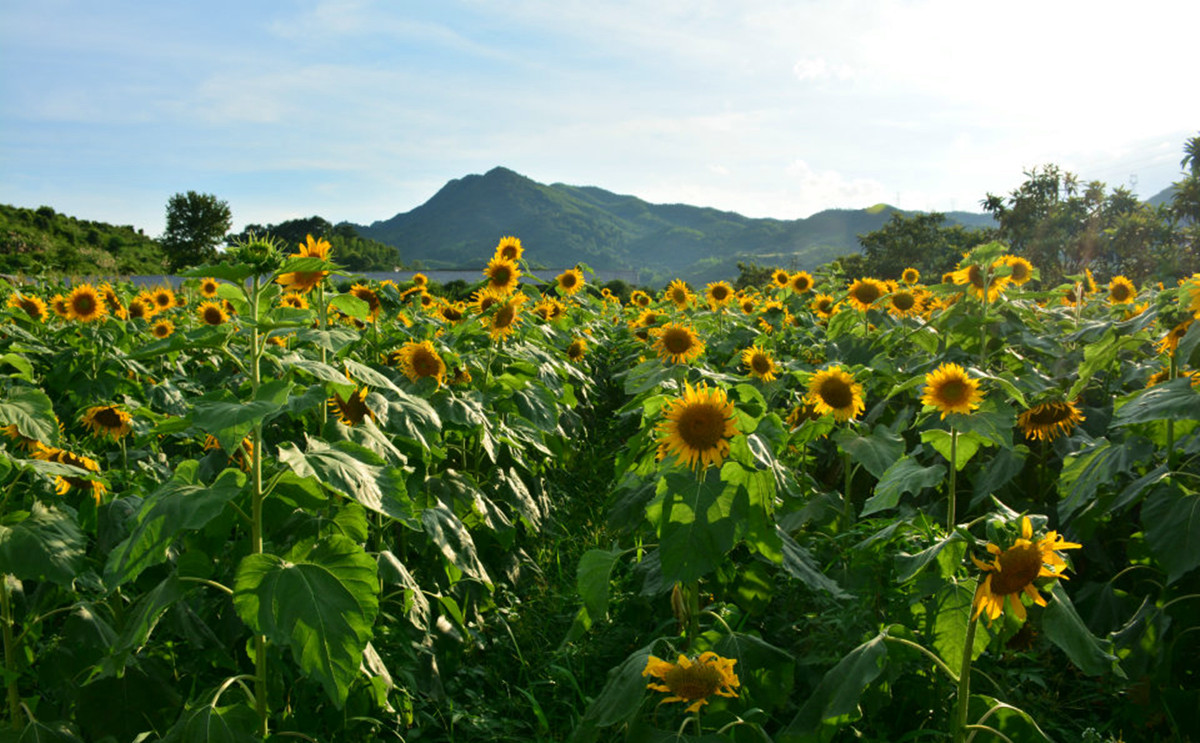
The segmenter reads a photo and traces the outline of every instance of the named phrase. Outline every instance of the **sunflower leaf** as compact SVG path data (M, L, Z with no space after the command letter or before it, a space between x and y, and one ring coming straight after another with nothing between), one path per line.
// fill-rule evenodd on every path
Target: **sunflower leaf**
M364 321L367 320L370 314L370 305L365 301L351 294L339 294L330 301L330 307L334 308L355 319Z
M880 423L869 435L858 435L846 427L834 435L834 440L850 457L855 462L861 465L877 478L882 477L885 471L904 454L905 443L902 437Z
M577 589L588 615L593 621L604 618L607 614L609 598L609 589L612 570L624 551L619 549L609 550L590 549L581 557L577 569Z
M991 446L994 442L977 433L973 432L965 432L957 434L957 442L954 446L954 462L956 470L961 471L975 454L981 446ZM939 429L932 429L921 433L921 441L929 444L949 462L951 461L952 437L951 432Z
M50 398L42 390L26 387L16 387L9 390L7 399L0 403L0 426L15 425L21 435L47 444L56 445L59 441L59 429Z
M1182 491L1178 485L1171 483L1156 487L1148 497L1142 507L1141 520L1145 530L1146 541L1151 551L1167 570L1167 584L1173 583L1185 574L1200 566L1200 496Z
M1073 663L1087 674L1093 676L1103 676L1111 673L1121 678L1126 678L1117 658L1112 652L1112 639L1102 640L1092 635L1077 612L1069 596L1064 590L1060 581L1055 581L1050 590L1052 598L1043 614L1042 629L1047 638L1063 650Z
M660 537L659 550L661 554L663 578L669 582L686 582L696 580L713 571L736 542L737 526L734 519L730 517L736 492L741 487L724 483L713 468L707 468L699 482L690 470L669 472L659 483L656 497L647 508L647 517L656 528Z
M776 739L784 743L797 743L819 740L827 740L834 730L862 717L859 702L864 691L885 669L888 661L888 652L882 633L850 652L828 671L796 715Z
M1119 403L1112 423L1113 427L1160 420L1200 420L1200 395L1192 386L1192 380L1185 376L1133 393L1123 403Z
M946 474L946 466L939 464L923 467L914 459L905 455L889 466L880 478L871 497L866 501L860 516L864 516L897 507L901 495L908 493L918 493L941 482Z
M6 524L0 525L0 574L11 574L22 580L45 579L61 585L69 585L74 579L82 563L86 541L82 532L71 513L35 501L31 510L22 520L13 523L14 513Z

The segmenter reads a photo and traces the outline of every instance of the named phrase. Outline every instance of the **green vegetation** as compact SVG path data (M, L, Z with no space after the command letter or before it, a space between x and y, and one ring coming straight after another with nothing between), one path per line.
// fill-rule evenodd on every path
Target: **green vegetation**
M166 230L160 241L172 272L213 260L217 253L217 246L221 244L232 225L232 216L228 203L212 195L190 191L172 195L168 201L166 213Z
M158 274L165 272L165 257L158 243L130 226L115 226L106 223L78 219L60 214L48 206L30 209L0 204L0 273L15 275L113 275Z
M399 253L395 247L367 238L361 237L352 225L345 223L334 225L319 216L290 220L271 225L250 224L239 234L228 237L227 243L231 245L250 239L252 235L274 238L284 245L286 253L294 252L296 245L305 243L307 236L324 239L330 242L342 265L352 271L391 271L403 268Z

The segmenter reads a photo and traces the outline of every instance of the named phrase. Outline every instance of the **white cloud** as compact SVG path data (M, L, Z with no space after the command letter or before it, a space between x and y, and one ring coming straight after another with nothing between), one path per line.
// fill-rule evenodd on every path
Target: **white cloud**
M823 57L800 59L793 65L792 72L800 81L833 79L844 81L854 77L854 71L850 66L843 64L831 65Z

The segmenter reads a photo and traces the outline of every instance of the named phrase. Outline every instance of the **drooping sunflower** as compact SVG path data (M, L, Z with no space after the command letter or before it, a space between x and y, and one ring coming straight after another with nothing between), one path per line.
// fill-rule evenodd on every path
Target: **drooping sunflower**
M1085 419L1073 401L1054 401L1039 404L1021 413L1016 420L1028 439L1034 440L1051 441L1057 437L1069 434L1077 425Z
M851 284L848 291L848 298L851 304L860 311L866 311L886 293L886 286L881 282L872 278L860 278Z
M987 543L987 550L994 557L989 564L972 556L973 563L987 574L978 586L974 599L974 618L985 612L989 623L1003 615L1006 600L1016 618L1022 621L1026 619L1026 609L1021 599L1022 593L1040 606L1048 605L1033 583L1039 578L1066 579L1061 573L1068 566L1058 551L1080 548L1080 544L1067 542L1055 530L1034 541L1031 522L1027 516L1023 516L1021 522L1021 536L1010 546L1004 549L992 543Z
M199 292L204 298L209 299L215 298L218 294L219 284L218 280L210 277L202 278L199 284Z
M295 292L286 292L279 298L278 303L280 307L289 307L304 310L309 309L309 302L303 294Z
M350 294L367 303L368 307L369 321L374 322L377 320L381 310L381 302L376 292L365 284L357 283L351 286Z
M750 347L742 352L741 357L742 365L748 369L750 375L764 382L776 380L778 368L769 352L757 347Z
M1137 290L1132 281L1123 275L1120 275L1113 278L1109 284L1109 300L1111 304L1124 304L1133 303L1137 297Z
M584 287L585 279L582 271L577 268L572 268L564 271L556 277L557 288L559 293L568 296L576 294Z
M490 314L482 318L483 325L487 329L492 340L496 341L505 339L512 335L516 327L523 319L521 312L521 306L527 299L527 295L518 293L507 299L500 302Z
M162 318L154 323L149 330L153 336L159 339L164 339L172 335L175 329L174 323L170 320L166 318Z
M797 294L805 294L812 290L814 283L812 275L805 271L800 271L791 275L789 281L789 286L792 291Z
M776 288L784 288L789 287L791 276L785 269L779 268L781 269L775 269L772 273L772 281Z
M1167 332L1160 340L1156 342L1156 346L1158 353L1174 353L1177 348L1179 343L1185 335L1193 322L1193 318L1187 318Z
M19 310L23 312L31 319L36 322L43 322L47 313L47 307L45 302L41 298L31 294L26 294L17 292L10 295L7 301L7 306L13 309Z
M128 434L132 430L129 424L131 419L129 413L113 404L104 406L95 406L88 409L81 420L84 426L90 430L92 434L98 437L107 437L116 441Z
M979 407L983 399L983 394L979 389L979 380L970 378L963 366L952 363L943 363L937 369L926 374L924 391L921 399L922 403L936 408L941 414L943 420L948 413L957 413L967 415Z
M361 424L366 418L375 419L375 414L367 406L365 401L369 391L367 387L359 387L348 396L344 398L339 394L335 393L328 401L330 409L337 414L343 424L351 427Z
M81 322L93 322L101 319L107 314L107 309L98 291L91 284L85 283L73 288L67 299L69 313L71 319Z
M733 669L736 659L725 658L710 651L704 653L693 661L681 654L674 664L651 655L642 675L660 679L661 683L652 681L646 685L648 689L669 694L659 703L680 702L687 704L686 713L695 713L714 696L737 698L740 681Z
M282 285L286 290L301 293L307 293L317 286L330 273L327 271L305 271L301 272L286 272L281 274L276 278L276 282ZM331 243L323 238L315 239L310 235L306 235L306 243L300 243L298 252L292 258L317 258L328 261L332 247Z
M728 282L724 281L719 281L707 284L705 295L706 300L710 307L714 309L723 307L727 304L734 298L735 294L734 290Z
M663 417L656 426L657 440L657 459L662 460L670 453L676 460L698 472L711 465L720 465L729 453L731 440L738 432L735 420L735 410L722 389L702 383L694 387L685 381L684 395L669 401L663 408Z
M651 328L657 326L664 317L663 313L652 309L648 309L641 312L630 324L631 327L644 328Z
M110 313L121 319L126 319L128 316L127 311L116 292L110 284L105 283L98 287L98 292L103 300Z
M158 287L150 292L150 298L157 312L165 311L175 306L176 302L176 297L174 292L170 288L164 287Z
M219 326L229 321L229 315L222 304L210 301L200 303L196 310L198 319L204 324L212 326Z
M693 301L694 295L685 282L679 279L674 279L668 285L664 292L663 298L673 303L680 310L687 308Z
M1022 257L1011 255L1004 255L999 260L1010 269L1009 280L1014 284L1021 286L1025 284L1033 278L1033 266L1028 260Z
M829 318L838 311L834 296L826 294L817 294L809 305L820 318L825 319Z
M834 365L815 374L810 381L806 398L815 408L819 415L833 414L837 421L844 422L855 418L865 410L865 404L862 385L856 382L853 376L838 365Z
M466 314L466 305L462 302L443 302L438 305L436 314L444 321L450 324L456 324L462 321Z
M99 464L94 460L88 457L76 454L60 448L41 446L33 451L33 457L43 461L55 462L77 468L91 474L100 474ZM64 495L73 488L85 489L89 490L96 504L100 505L103 496L108 490L102 482L79 477L57 475L55 479L56 491L59 495Z
M1086 290L1088 294L1093 294L1098 293L1099 289L1092 272L1090 268L1085 268L1084 274Z
M520 240L513 236L506 236L501 238L495 250L495 257L506 261L515 262L521 260L523 253L523 248Z
M487 279L487 289L501 296L506 296L516 289L519 283L521 272L515 262L497 256L490 261L483 272Z
M675 363L688 363L699 357L705 349L705 343L696 334L690 326L674 323L668 323L660 328L650 330L655 339L653 345L658 355L664 362Z
M905 284L910 285L915 285L920 280L920 272L915 268L909 267L904 269L901 275L901 281Z
M532 313L544 321L551 321L556 320L564 316L566 312L566 307L559 301L553 297L546 297L544 296L537 301L532 308Z
M630 296L629 305L634 307L645 308L649 306L653 301L651 296L643 290L634 290Z
M445 383L446 373L446 365L430 340L418 342L408 342L397 351L393 353L393 361L410 380L414 382L427 378L435 380L439 387Z
M475 313L481 315L485 314L491 307L503 301L503 296L489 289L484 289L476 292L473 296L470 305Z
M577 363L582 361L587 351L588 344L586 338L575 338L568 347L566 353L568 359L573 362Z

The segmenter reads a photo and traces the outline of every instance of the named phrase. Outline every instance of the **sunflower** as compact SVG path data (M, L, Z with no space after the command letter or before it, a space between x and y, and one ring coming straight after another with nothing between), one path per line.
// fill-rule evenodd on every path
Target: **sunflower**
M444 302L439 304L436 313L443 321L452 324L456 324L462 321L466 314L466 305L462 302Z
M523 254L523 248L520 240L513 236L506 236L501 238L495 250L495 257L506 261L515 262L521 259Z
M826 294L817 294L809 305L820 318L825 319L829 318L839 310L833 296Z
M215 326L221 325L225 323L229 320L229 315L221 304L211 301L201 302L197 309L197 315L200 321L206 325Z
M372 323L376 321L381 311L381 302L376 292L364 284L356 283L351 288L349 293L368 304L369 319Z
M54 462L70 466L92 474L99 474L100 468L96 461L88 457L80 455L55 447L47 447L43 446L33 451L34 458L44 461ZM57 475L55 479L56 491L59 495L63 495L70 491L72 487L89 489L96 505L100 505L103 494L107 492L105 485L101 482L80 477Z
M1085 419L1073 401L1055 401L1039 404L1021 413L1016 420L1027 438L1050 441L1060 436L1069 434L1077 424Z
M1159 340L1155 343L1158 353L1173 353L1177 348L1179 343L1186 334L1193 321L1193 318L1188 318L1174 327Z
M152 302L158 313L169 309L175 306L176 302L176 298L175 294L170 288L164 287L160 287L151 291L149 295Z
M812 290L814 283L812 275L805 271L800 271L791 275L789 279L789 286L792 291L797 294L805 294Z
M104 302L96 289L91 284L85 283L74 288L68 296L67 301L70 318L81 322L92 322L102 319L108 311Z
M55 314L62 319L70 319L70 313L68 297L60 293L54 295L50 301L50 307Z
M13 309L19 310L23 312L31 319L37 322L44 321L47 313L47 307L45 302L41 298L29 294L15 293L10 295L7 301L7 306Z
M568 359L573 362L577 363L582 361L587 351L588 344L586 339L582 338L575 338L568 347L566 353Z
M543 297L535 303L532 309L533 313L544 321L551 321L556 320L564 316L566 309L564 305L556 299L552 297Z
M793 407L786 418L786 423L789 430L794 430L798 428L806 422L818 420L822 417L816 410L815 406L810 402L805 401L798 405Z
M391 355L388 360L394 365L398 365L403 373L413 382L427 378L435 380L439 387L445 383L446 373L446 365L431 342L427 340L419 342L409 342Z
M249 472L251 465L254 448L253 443L250 437L245 437L242 441L236 453L228 458L244 471ZM203 447L204 451L220 450L221 448L217 438L207 433Z
M219 283L217 279L209 277L201 279L199 286L200 295L207 299L211 299L216 297L219 289Z
M573 295L583 288L585 281L583 273L578 268L566 269L556 277L557 288L560 294L567 295Z
M743 350L741 357L742 365L748 369L751 376L765 382L769 382L775 379L778 368L768 351L755 347Z
M164 318L155 322L151 327L151 332L157 339L164 339L172 335L175 329L174 323L168 319Z
M854 381L853 376L837 364L815 374L810 381L806 400L811 403L820 415L833 414L836 420L844 422L855 418L865 410L862 385Z
M791 276L785 269L775 269L772 273L772 283L778 288L785 288L789 286L791 278Z
M688 363L699 357L705 349L705 344L695 333L691 327L675 323L669 323L659 328L652 329L651 333L655 338L653 345L659 356L664 362L677 363Z
M702 383L694 387L685 381L685 395L667 402L663 409L663 418L656 426L658 447L657 459L662 460L669 454L698 472L710 465L720 465L729 452L731 438L738 433L735 421L735 410L721 388L710 388Z
M1085 268L1085 278L1086 290L1088 294L1094 294L1098 292L1098 287L1093 274L1090 268Z
M17 424L8 424L0 428L0 433L2 433L13 443L30 452L36 452L45 447L38 439L26 437L21 433Z
M960 365L951 363L943 363L937 369L926 374L924 392L921 399L921 403L934 407L940 411L942 420L949 413L969 414L978 408L983 398L983 393L979 389L979 381L969 377L965 369Z
M129 304L127 311L127 315L129 319L147 319L151 317L155 314L153 308L140 298L134 298Z
M518 285L521 273L515 262L497 256L490 261L483 272L487 279L487 289L503 296L510 294Z
M686 283L678 279L674 279L668 285L664 292L663 298L673 303L680 310L687 308L692 302L694 298L692 291L688 287Z
M735 293L731 285L725 281L717 281L707 285L705 295L706 300L710 307L714 309L723 307L731 301L734 297Z
M915 285L920 280L920 272L915 268L909 267L904 269L901 275L901 281L905 284L910 285Z
M850 302L857 310L866 311L879 299L886 293L886 286L878 280L870 278L859 278L848 289Z
M757 311L758 301L756 297L747 295L739 298L738 303L739 309L745 314L752 314Z
M1067 579L1061 573L1068 566L1058 551L1080 548L1081 544L1066 542L1055 530L1034 541L1031 521L1024 515L1021 521L1021 535L1010 547L1003 549L989 541L987 549L994 559L988 564L972 556L973 563L988 574L978 586L974 599L974 618L985 612L989 623L1003 615L1006 598L1018 620L1025 621L1026 611L1021 599L1022 593L1040 606L1047 606L1046 602L1033 583L1040 578L1054 578Z
M989 302L995 301L1003 292L1011 281L1011 276L997 276L990 265L986 267L975 263L971 263L954 272L952 278L954 283L960 285L966 285L971 295Z
M642 290L635 290L631 293L629 302L630 306L635 306L641 308L646 308L653 302L652 298L649 294Z
M421 273L415 273L411 278L412 284L416 287L426 287L428 284L428 280L427 276Z
M909 317L915 315L920 314L922 309L920 300L914 292L908 289L899 289L888 296L888 312L894 316L899 317Z
M1019 286L1023 285L1032 279L1033 275L1033 266L1028 260L1022 257L1010 255L1000 257L999 261L1010 268L1010 274L1008 277L1011 282Z
M287 307L304 310L309 309L309 304L306 298L303 294L296 292L286 292L279 298L279 307Z
M1137 297L1137 290L1133 282L1123 275L1115 276L1110 282L1109 287L1109 301L1113 304L1126 304L1133 303Z
M128 316L127 310L123 305L120 299L111 285L105 282L98 288L98 292L111 313L121 319L126 319Z
M502 340L510 336L522 319L520 311L522 304L527 300L527 296L523 294L517 294L508 299L501 301L490 314L482 319L483 326L488 329L489 335L493 341Z
M725 658L709 650L693 661L681 654L674 664L651 655L642 676L650 676L660 679L661 683L651 682L646 685L648 689L670 694L659 703L683 702L689 705L684 712L695 713L714 695L737 698L740 682L733 669L736 659Z
M328 401L330 409L338 414L340 421L345 425L352 427L361 424L366 418L375 419L375 414L367 407L365 400L369 391L367 387L360 387L345 398L335 393Z
M130 433L131 429L129 423L131 419L129 413L116 406L109 405L105 406L95 406L88 409L82 419L82 423L97 437L107 436L115 441Z
M306 293L318 285L330 273L327 271L308 271L304 272L290 272L282 273L276 278L276 282L282 285L286 289L293 292ZM331 243L323 238L314 240L311 234L306 236L306 243L299 243L299 251L292 257L297 258L318 258L322 260L328 260L332 247Z

